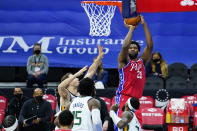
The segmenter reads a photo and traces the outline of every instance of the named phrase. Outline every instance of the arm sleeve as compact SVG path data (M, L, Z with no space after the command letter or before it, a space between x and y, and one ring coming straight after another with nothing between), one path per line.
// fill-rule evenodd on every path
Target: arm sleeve
M42 56L44 59L44 67L40 72L40 74L47 74L48 72L48 58L46 56L42 55Z
M94 129L97 131L102 131L102 122L100 118L100 110L96 108L97 109L92 109L92 118Z
M32 58L34 57L30 56L28 59L27 66L27 72L29 75L33 75L34 73L32 70L32 64L31 66L32 62Z
M111 110L110 113L110 115L115 125L117 126L117 125L121 120L121 118L120 118L116 115L114 111Z

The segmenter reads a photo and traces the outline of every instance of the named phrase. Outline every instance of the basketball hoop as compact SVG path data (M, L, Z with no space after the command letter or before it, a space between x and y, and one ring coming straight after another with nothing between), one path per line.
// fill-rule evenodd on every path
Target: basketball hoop
M120 11L122 7L122 2L120 1L82 1L81 4L82 8L83 7L87 14L89 18L90 24L90 30L89 35L92 36L109 36L111 32L110 28L111 24L111 21L113 17L115 12L116 6L119 6Z

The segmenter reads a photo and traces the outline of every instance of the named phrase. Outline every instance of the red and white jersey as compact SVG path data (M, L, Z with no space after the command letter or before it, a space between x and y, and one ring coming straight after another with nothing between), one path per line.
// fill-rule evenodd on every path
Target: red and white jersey
M139 58L137 61L131 60L129 62L126 66L119 70L119 80L120 78L118 90L117 89L116 94L120 94L129 96L138 98L138 99L142 96L145 83L145 70L143 62L143 60Z

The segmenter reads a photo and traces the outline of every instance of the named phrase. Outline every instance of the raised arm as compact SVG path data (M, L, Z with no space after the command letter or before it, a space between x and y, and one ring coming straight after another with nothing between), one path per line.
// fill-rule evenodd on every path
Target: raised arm
M69 85L75 78L80 76L87 70L87 66L84 67L76 73L74 75L70 75L67 79L63 80L58 86L58 92L61 97L66 98L68 93L66 89L67 89Z
M93 63L88 70L87 74L83 77L85 78L87 77L91 79L92 79L92 78L96 72L100 62L101 62L101 58L102 59L104 55L103 49L99 44L98 47L99 53L97 57Z
M114 105L113 104L110 111L110 115L114 123L118 128L122 129L123 128L132 120L133 116L131 112L127 111L123 112L122 114L122 118L120 118L116 115L115 111L116 113L119 107L119 105L117 104Z
M141 23L143 26L146 38L146 42L147 44L144 50L142 55L140 56L143 60L144 64L146 64L150 58L151 54L152 54L153 46L152 36L151 35L147 25L142 15L141 18Z
M118 59L118 69L120 69L124 67L128 62L128 50L130 46L132 37L133 36L133 32L135 28L135 26L125 24L125 25L129 30L123 42L122 48L119 54Z

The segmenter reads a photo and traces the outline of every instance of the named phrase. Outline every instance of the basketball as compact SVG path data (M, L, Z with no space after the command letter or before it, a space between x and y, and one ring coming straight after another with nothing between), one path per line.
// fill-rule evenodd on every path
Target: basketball
M136 16L138 17L126 18L124 20L127 25L130 25L137 26L141 20L140 15Z

